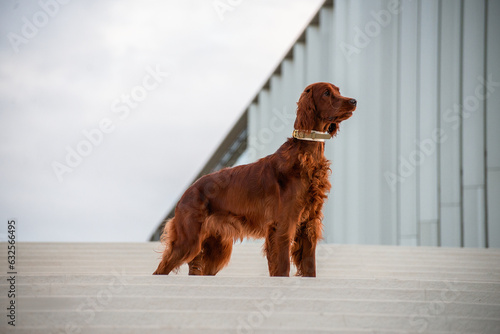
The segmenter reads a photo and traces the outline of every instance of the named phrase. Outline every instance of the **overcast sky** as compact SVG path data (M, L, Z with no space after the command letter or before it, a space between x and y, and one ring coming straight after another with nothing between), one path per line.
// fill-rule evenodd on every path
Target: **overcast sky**
M8 219L16 218L18 222L18 241L145 241L205 163L321 4L321 0L184 1L62 0L22 1L6 0L0 3L0 187L1 239L5 240Z

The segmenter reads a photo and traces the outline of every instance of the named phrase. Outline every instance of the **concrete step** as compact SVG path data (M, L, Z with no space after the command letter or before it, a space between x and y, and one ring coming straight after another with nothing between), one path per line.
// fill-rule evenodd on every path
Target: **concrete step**
M435 247L416 247L394 246L341 245L321 244L317 246L318 255L322 256L326 255L335 254L345 255L349 254L360 255L375 255L380 254L396 256L406 256L410 254L414 257L432 254L437 257L456 256L460 256L463 258L473 258L477 255L488 258L497 258L500 253L500 249L468 248L439 248L441 252L435 253ZM61 252L87 254L96 253L100 253L104 250L109 254L119 254L125 252L132 254L136 251L150 251L159 255L163 249L162 245L156 242L149 243L132 243L128 244L116 243L24 243L18 246L19 255L23 255L24 251L29 252L32 256L32 250L36 249L37 253L52 253L59 254ZM235 245L232 256L240 254L253 255L257 252L261 253L262 249L262 243L244 243Z
M18 284L17 289L21 296L84 296L89 294L94 295L111 291L120 291L120 295L150 297L154 296L177 297L185 296L205 298L223 295L245 298L265 298L274 292L296 298L311 299L325 298L334 299L375 300L398 300L431 301L438 300L447 295L455 301L466 303L479 303L494 304L500 300L500 292L484 291L455 291L444 289L401 289L379 288L352 288L320 286L316 287L306 287L299 284L291 286L276 287L262 286L257 289L251 286L215 286L205 285L194 287L181 284L177 285L151 284L137 285L123 285L118 280L108 284L94 284L90 285L68 284L32 284L28 285Z
M306 287L316 287L320 286L350 288L383 288L406 289L429 289L471 291L487 291L500 292L500 282L464 281L419 280L414 278L402 279L386 278L382 279L372 278L342 278L326 277L307 278L291 277L287 278L281 277L264 277L212 276L192 276L174 275L164 276L142 275L125 275L124 272L115 271L114 274L96 275L89 274L83 275L76 274L60 275L51 274L47 275L24 275L18 277L18 282L25 285L40 284L60 284L101 285L116 281L122 281L127 285L148 285L152 284L171 285L198 286L246 286L258 288L263 286L280 287L296 284Z
M369 259L352 257L332 258L326 259L318 259L321 261L318 265L326 267L333 266L344 269L355 268L381 268L385 270L387 268L428 268L433 270L439 268L457 271L470 271L476 269L488 270L492 272L500 272L495 261L460 261L451 259L439 261L427 261L424 259L420 261L399 259L389 259L385 258L381 260L374 258ZM40 266L51 266L72 265L72 261L76 261L80 264L97 266L124 265L135 266L143 264L148 266L158 264L160 259L156 257L146 258L138 258L114 257L110 256L102 257L91 257L73 256L64 258L47 255L27 258L19 256L17 259L17 264L27 267ZM267 261L265 257L255 255L251 257L233 256L230 263L233 265L242 267L250 265L259 265L263 264L267 265ZM6 261L6 259L0 259L0 261Z
M235 245L230 265L214 277L187 277L187 266L183 266L177 275L151 276L159 261L159 243L20 243L16 259L16 289L17 321L15 333L138 333L158 331L181 333L398 333L406 332L447 333L497 333L500 326L500 251L485 249L460 249L372 246L319 245L317 254L318 278L268 278L267 263L261 252L261 244L247 243ZM0 277L0 305L9 303L7 275ZM1 333L11 329L2 323ZM6 251L0 257L6 264Z
M332 262L327 262L318 266L318 270L337 272L391 272L395 271L404 272L435 273L438 269L442 272L463 274L470 273L477 273L478 269L489 275L500 276L500 269L483 266L446 266L418 264L373 264L369 263L363 264L355 264L351 265ZM158 261L123 261L123 263L116 261L94 261L90 260L78 261L78 265L75 265L75 259L71 260L52 260L30 261L19 261L17 266L21 270L26 273L32 272L43 267L45 272L69 271L73 272L77 267L88 271L93 269L98 270L110 268L125 268L129 270L138 269L146 273L154 270ZM244 270L247 268L267 269L267 261L263 259L259 261L251 262L250 261L244 262L238 259L233 259L233 263L230 264L233 270Z
M463 332L474 332L493 333L500 328L500 319L482 317L434 316L427 315L387 314L379 313L367 314L340 312L277 312L276 308L262 311L256 308L251 312L240 312L228 309L223 311L177 310L103 310L98 312L66 311L55 312L47 311L24 312L23 317L24 321L39 329L50 328L62 324L66 324L78 327L85 327L90 322L94 326L110 326L114 323L124 327L137 325L138 323L159 326L173 330L180 328L186 328L199 329L206 328L238 331L242 332L245 328L250 332L254 327L269 329L271 333L273 328L300 330L307 332L316 328L323 329L370 329L368 328L408 331L412 330L412 322L421 323L420 327L435 331L446 331L454 333Z
M500 280L500 275L495 273L475 271L471 272L451 272L428 271L424 272L409 270L342 270L328 269L318 266L317 273L318 277L343 277L362 278L366 277L375 278L396 278L403 279L412 278L424 280L448 280L471 281L481 281L488 282ZM156 265L151 267L110 267L88 266L76 266L66 267L62 266L42 267L27 267L19 266L18 269L25 275L35 275L56 273L61 275L72 274L92 274L99 275L122 270L128 275L145 275L150 274L156 269ZM221 271L217 276L242 276L244 277L253 276L268 277L268 273L267 264L262 264L258 266L241 268L229 266ZM187 266L183 266L177 275L187 275L188 270ZM290 274L294 275L296 269L292 269Z
M426 259L432 261L438 259L442 259L446 260L450 257L459 257L458 259L462 261L473 260L497 260L500 254L500 250L496 249L466 248L440 248L440 252L435 253L435 248L425 247L365 246L339 245L319 244L317 250L318 257L328 258L331 256L349 256L373 258L382 255L386 258L397 258L410 260L417 259ZM144 251L150 251L150 256L160 256L163 248L159 243L133 243L129 244L117 243L24 243L18 246L18 256L22 256L26 255L25 251L32 256L45 256L47 252L59 257L62 253L66 253L74 255L91 256L96 254L101 254L104 249L108 255L115 255L120 256L125 252L130 256L144 256ZM253 256L262 254L262 243L245 243L235 245L232 256L245 255ZM427 257L430 253L434 256L431 258ZM4 252L0 257L6 257ZM36 248L36 253L31 252Z
M105 309L112 310L147 310L151 309L192 311L194 304L196 310L208 312L213 311L219 311L223 312L228 309L239 312L253 311L257 309L272 309L272 304L265 298L234 296L217 296L213 297L199 296L167 296L156 296L140 299L132 295L125 296L121 293L106 301ZM279 307L279 312L297 312L303 310L310 312L350 313L369 314L377 312L388 314L411 314L428 305L428 301L401 300L343 299L339 297L329 298L299 298L283 295L283 302L276 303L275 307ZM88 296L42 296L22 297L18 298L19 306L25 311L33 312L40 311L76 311L87 302ZM456 301L443 308L440 315L447 316L496 318L500 313L500 305L484 303L465 303Z
M395 330L385 329L379 332L369 329L352 329L326 328L310 327L306 329L297 329L270 327L249 326L247 321L237 328L225 329L220 328L216 329L206 328L175 328L159 326L131 326L123 327L118 325L114 326L106 326L78 327L69 325L65 327L46 327L16 328L15 333L22 334L41 333L43 330L55 333L68 333L91 334L114 334L118 333L123 334L152 333L169 333L192 334L236 334L248 333L257 334L267 334L271 333L282 334L297 334L312 333L321 334L325 333L346 334L372 334L376 333L393 334L401 334L401 330ZM449 334L452 332L446 331L435 331L425 330L425 334ZM480 334L476 332L469 332L466 334Z

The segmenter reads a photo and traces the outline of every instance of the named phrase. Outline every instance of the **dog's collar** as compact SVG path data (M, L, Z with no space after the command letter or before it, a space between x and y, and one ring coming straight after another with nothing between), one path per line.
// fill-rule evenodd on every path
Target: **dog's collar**
M325 139L331 139L331 135L327 132L321 132L313 130L309 132L298 130L294 130L292 136L293 134L293 138L297 138L296 139L309 141L324 142Z

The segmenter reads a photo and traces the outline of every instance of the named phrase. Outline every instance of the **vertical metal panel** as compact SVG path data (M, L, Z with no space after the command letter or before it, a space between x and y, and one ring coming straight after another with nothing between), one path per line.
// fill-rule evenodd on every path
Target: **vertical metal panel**
M440 245L444 247L461 247L461 236L462 232L461 229L461 206L457 205L449 205L451 206L442 205L440 211L440 221L441 225L440 234Z
M483 84L483 94L487 95L486 106L486 137L487 159L486 163L487 181L487 216L488 246L500 248L500 139L500 44L500 1L489 0L487 3L487 50L485 79L491 81L486 87Z
M440 44L439 75L440 79L439 86L439 127L443 136L439 147L440 185L440 245L448 247L457 247L461 245L461 191L460 126L461 122L460 113L460 102L461 34L461 1L441 1L440 20Z
M485 214L484 207L485 209L484 187L474 187L469 188L465 187L463 200L464 200L463 212L464 216L464 247L485 247Z
M268 123L271 109L270 102L270 93L268 89L262 89L259 94L259 114L258 127L256 135L256 140L258 144L259 150L259 158L263 157L267 155L269 151L269 133L265 130Z
M306 51L306 79L308 84L316 82L321 81L321 53L317 51L321 49L319 26L310 26L306 28L306 43L305 47Z
M324 211L325 217L324 221L328 221L330 228L327 232L326 238L328 242L339 243L343 243L347 242L347 227L350 223L347 219L346 212L347 203L345 195L348 183L347 178L341 176L347 174L347 167L345 158L345 153L342 149L344 141L342 135L333 139L331 143L325 147L326 155L331 161L332 178L331 176L332 189L329 195L328 201ZM332 65L332 82L340 87L344 87L348 60L342 52L341 47L342 43L349 42L346 35L347 29L347 0L335 0L332 24L332 33L333 52L335 59Z
M427 246L437 246L438 242L438 171L437 146L440 140L437 121L438 95L438 29L438 7L439 3L434 0L421 0L420 24L419 73L419 121L417 145L417 150L420 162L417 166L419 174L419 209L420 244Z
M323 67L321 71L321 76L320 80L323 81L334 83L335 79L333 75L333 67L336 59L335 50L335 32L333 28L333 16L334 14L333 7L324 7L320 13L320 24L319 28L320 34L320 41L323 52L321 52L321 62ZM327 200L324 206L323 233L325 243L326 242L332 242L334 233L334 221L332 213L333 211L333 201ZM328 160L332 161L332 145L325 145L325 154ZM330 199L333 195L329 194Z
M264 125L268 130L270 137L268 147L268 154L274 153L283 143L286 139L285 130L285 126L283 125L278 117L279 113L283 108L284 103L283 88L283 78L281 74L279 75L274 75L271 77L270 90L270 112L268 120L268 123Z
M319 39L321 46L320 59L321 67L319 81L331 82L332 78L333 60L334 62L332 43L333 45L333 37L332 39L333 32L331 28L332 24L333 14L333 7L325 7L320 10L319 20L320 24L319 29Z
M289 59L285 59L282 64L282 96L283 102L277 111L276 109L277 114L275 115L279 120L278 124L283 126L283 130L280 132L284 138L290 137L292 132L296 113L296 103L300 95L300 87L298 93L295 87L295 74L293 70L293 61Z
M488 247L500 248L500 179L500 167L495 168L490 168L488 171L488 183L487 187L488 191L487 193L488 199ZM497 141L495 149L499 148L498 147ZM499 112L497 108L495 112ZM500 124L496 125L500 126Z
M253 162L260 158L260 145L261 145L258 141L257 135L260 122L260 109L257 103L253 103L249 106L248 113L248 135L247 152L247 156L248 162Z
M390 0L382 1L377 13L379 17L388 13L387 22L380 21L382 28L379 38L379 44L377 52L381 53L378 65L380 69L378 82L373 82L374 86L379 86L380 97L378 107L379 111L377 115L380 141L379 145L380 161L380 168L376 177L382 184L377 197L384 200L378 200L377 204L380 208L380 244L398 244L397 207L398 200L396 188L391 186L385 177L387 172L397 173L397 120L398 106L397 101L398 79L398 48L399 10L391 7L394 2Z
M416 191L418 186L417 182L416 169L417 154L415 142L417 136L416 129L416 125L418 121L417 100L417 59L418 51L417 47L418 31L418 2L403 1L401 14L400 57L400 122L399 126L400 136L400 148L399 169L402 180L399 184L400 188L400 245L417 245L418 236L417 221L418 214L416 206L417 200L417 195Z
M386 33L381 24L374 18L373 13L378 12L383 8L381 1L371 1L363 4L354 2L349 9L352 11L351 20L354 24L354 41L358 35L363 35L367 38L365 43L358 43L359 52L350 62L347 73L349 78L347 86L340 88L344 95L354 97L360 102L352 118L342 124L339 136L345 136L347 140L342 148L345 152L348 163L348 174L340 176L348 179L348 193L353 193L348 200L348 216L353 217L352 223L356 223L357 230L352 231L350 237L352 243L380 244L382 228L381 215L381 206L379 201L374 201L373 198L381 198L382 183L384 182L381 164L386 152L382 144L383 135L382 130L385 88L382 69L383 65L381 35Z
M475 247L484 247L486 238L485 233L485 204L484 193L485 189L484 158L484 102L476 96L475 89L478 85L478 77L484 75L484 54L485 50L484 29L485 2L477 0L465 0L464 4L463 39L463 73L462 100L463 110L462 114L463 124L462 144L463 186L463 214L464 246Z
M360 126L361 126L360 109L358 108L356 113L351 120L344 122L340 125L340 130L337 136L334 140L337 148L343 151L342 173L338 172L332 176L334 185L340 179L344 184L344 191L336 196L342 196L344 203L342 210L345 210L346 228L345 243L359 243L365 235L363 230L362 211L358 208L363 207L364 201L362 186L362 179L361 175L363 170L361 164L360 157L362 153ZM347 96L353 95L354 92L360 92L360 76L362 72L360 68L363 62L362 56L358 57L353 57L346 61L346 57L342 58L342 64L344 68L341 75L342 80L340 85L341 93ZM363 5L359 2L347 2L347 34L345 35L346 41L353 43L355 40L359 26L364 27L363 10ZM359 150L353 150L356 146ZM340 161L334 161L337 165ZM358 120L354 121L355 116ZM360 99L364 99L361 95Z
M306 66L305 45L302 43L296 43L293 48L294 59L293 62L293 68L295 80L294 83L295 91L297 94L297 102L300 95L306 86L307 85L305 68Z
M305 45L302 43L296 43L293 47L293 60L291 64L291 70L293 73L293 80L290 85L291 102L290 107L291 109L286 112L290 114L296 115L297 105L300 96L307 84L305 68L306 68L306 56ZM292 118L291 123L292 129L295 117Z

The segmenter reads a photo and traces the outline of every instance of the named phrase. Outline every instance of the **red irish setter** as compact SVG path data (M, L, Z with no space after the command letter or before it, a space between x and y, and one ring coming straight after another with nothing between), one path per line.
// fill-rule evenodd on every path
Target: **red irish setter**
M188 262L190 275L214 275L229 263L234 241L247 237L256 238L265 238L264 252L267 258L270 276L290 276L290 257L297 268L297 275L314 277L316 273L315 252L317 242L322 237L322 206L331 186L328 178L330 173L329 162L324 155L324 140L333 137L338 131L340 122L349 118L356 107L356 100L341 96L338 87L328 83L316 83L308 86L300 96L294 128L294 136L286 141L275 153L250 164L224 169L202 177L186 190L175 208L175 217L166 223L161 241L166 245L160 264L154 274L167 274Z

